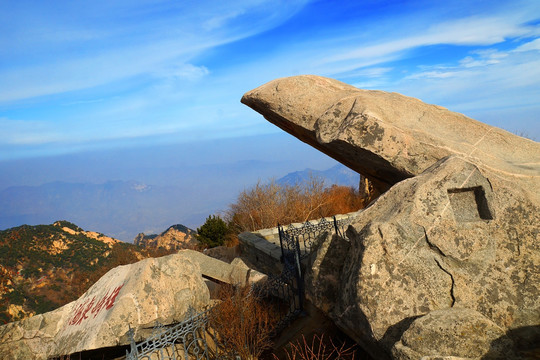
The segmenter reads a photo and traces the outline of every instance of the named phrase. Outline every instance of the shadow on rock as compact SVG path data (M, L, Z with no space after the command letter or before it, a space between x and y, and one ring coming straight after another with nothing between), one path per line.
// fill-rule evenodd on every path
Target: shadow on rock
M501 348L509 337L513 341L514 345L513 351L514 351L516 359L540 359L540 325L536 326L525 326L510 330L503 336L492 341L490 345L490 349L486 355L481 358L483 360L500 359L499 353Z

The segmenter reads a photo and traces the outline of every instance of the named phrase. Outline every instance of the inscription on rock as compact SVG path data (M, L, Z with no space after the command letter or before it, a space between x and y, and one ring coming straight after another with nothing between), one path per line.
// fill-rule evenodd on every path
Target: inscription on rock
M118 295L124 284L123 284L113 289L109 295L110 288L105 295L97 300L95 296L90 300L89 299L76 306L71 317L67 322L68 326L79 325L91 315L95 318L102 310L110 310L114 305L115 300Z

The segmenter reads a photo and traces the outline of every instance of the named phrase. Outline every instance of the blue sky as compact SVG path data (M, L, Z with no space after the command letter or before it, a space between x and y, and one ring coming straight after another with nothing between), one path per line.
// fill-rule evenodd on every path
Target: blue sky
M178 1L145 0L95 1L61 0L49 1L5 0L0 5L0 161L91 150L263 135L281 131L238 102L243 93L275 78L301 74L314 74L331 77L362 88L395 91L443 106L490 124L540 140L540 1L311 1L281 0Z

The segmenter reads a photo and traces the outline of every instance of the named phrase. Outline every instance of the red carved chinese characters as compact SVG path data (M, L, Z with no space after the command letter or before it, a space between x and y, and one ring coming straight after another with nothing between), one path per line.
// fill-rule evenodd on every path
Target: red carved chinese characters
M105 309L108 310L114 306L114 302L120 291L123 286L123 283L122 285L113 290L113 291L109 297L108 298L105 304Z
M114 306L115 300L123 286L123 284L115 288L109 295L109 289L106 293L100 300L96 302L96 297L93 297L89 302L88 300L78 305L75 309L72 316L68 322L68 325L80 325L83 321L89 317L88 313L92 314L94 319L103 309L110 310Z

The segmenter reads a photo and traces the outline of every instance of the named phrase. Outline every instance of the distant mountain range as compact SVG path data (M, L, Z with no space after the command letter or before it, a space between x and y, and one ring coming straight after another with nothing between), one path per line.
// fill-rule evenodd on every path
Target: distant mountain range
M120 240L130 242L140 233L156 234L173 224L181 223L193 228L200 226L208 215L224 210L233 202L241 189L257 181L255 175L264 176L258 169L270 172L269 163L253 162L241 162L230 168L223 168L219 176L211 173L217 169L186 170L186 179L178 179L174 185L149 185L143 182L129 181L110 181L100 184L55 181L36 186L12 186L0 191L0 229L5 229L23 224L48 224L60 219L65 219L87 229L93 229ZM311 174L324 180L327 185L335 184L358 187L359 175L342 165L337 165L327 170L321 171L310 169L290 173L276 181L281 184L293 184L309 179Z
M180 190L173 187L156 187L135 182L117 181L111 181L103 184L94 184L55 182L33 187L28 186L10 187L0 192L0 228L7 228L17 224L39 224L50 223L59 218L67 219L84 227L94 229L119 239L131 241L138 232L155 230L147 227L151 224L157 229L162 229L177 221L172 220L170 214L174 212Z
M312 177L315 177L323 180L326 186L330 186L334 184L345 186L351 186L358 189L359 183L359 174L341 164L337 164L331 168L323 171L310 169L307 169L290 173L276 181L279 184L293 185L307 181Z

